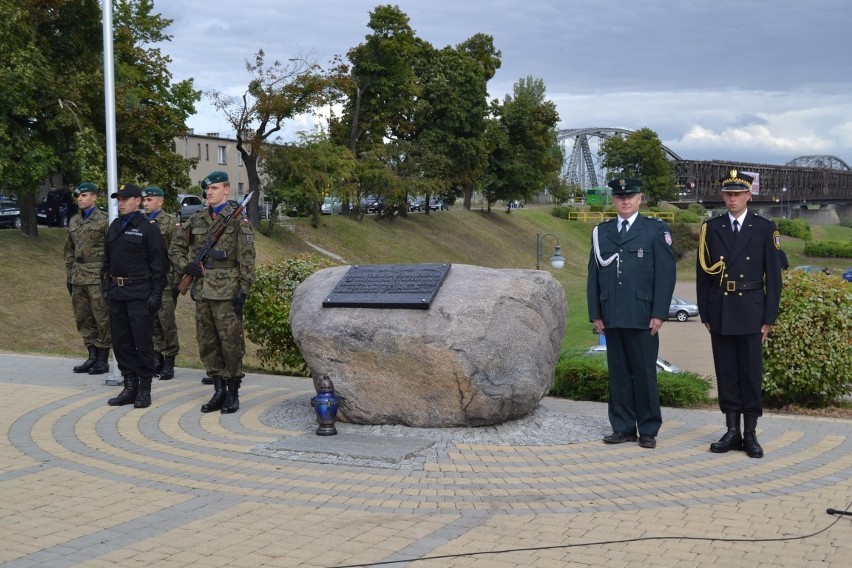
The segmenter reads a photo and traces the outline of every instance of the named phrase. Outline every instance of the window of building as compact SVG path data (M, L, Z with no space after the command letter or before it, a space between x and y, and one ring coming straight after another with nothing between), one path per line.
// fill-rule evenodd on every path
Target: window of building
M244 184L243 182L239 182L238 185L238 195L244 195L245 193L244 188Z
M201 145L202 144L198 143L198 146L197 157L199 161L201 158Z
M237 165L239 166L243 166L243 160L242 153L238 151L237 154Z
M227 148L223 145L219 145L218 148L218 162L220 165L224 165L227 163L226 160Z
M210 160L209 155L209 144L205 144L205 157L206 161L208 161Z

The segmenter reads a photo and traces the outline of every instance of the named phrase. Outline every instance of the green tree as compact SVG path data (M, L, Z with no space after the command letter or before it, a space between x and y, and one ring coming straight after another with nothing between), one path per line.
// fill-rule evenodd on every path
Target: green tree
M619 177L637 177L643 180L642 193L647 196L651 204L656 204L660 201L675 198L676 184L673 166L667 159L657 134L649 128L642 128L624 137L614 136L601 143L602 165L612 172L618 172Z
M242 97L235 97L217 90L211 90L207 94L212 100L215 108L222 112L236 133L237 149L242 156L249 183L249 191L255 192L248 206L248 216L254 226L259 229L259 216L258 199L261 182L258 167L269 140L282 129L284 122L324 104L328 100L330 87L334 80L322 71L318 65L301 57L289 59L286 64L276 60L268 64L263 50L259 50L252 61L246 61L245 67L251 79Z
M562 152L557 142L556 129L559 117L554 103L545 99L546 89L542 80L530 76L514 84L513 95L507 95L502 102L492 101L492 117L488 124L485 137L489 153L488 163L482 182L484 195L487 201L489 213L493 203L498 200L529 199L546 188L558 186L562 159Z

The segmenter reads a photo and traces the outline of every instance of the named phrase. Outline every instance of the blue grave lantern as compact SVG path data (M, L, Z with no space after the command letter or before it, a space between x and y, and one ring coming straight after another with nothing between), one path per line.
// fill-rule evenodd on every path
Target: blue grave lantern
M318 394L311 399L311 403L315 410L317 417L318 427L315 433L320 436L327 436L336 435L337 431L334 424L341 399L334 391L334 387L332 381L326 376L320 380L318 387Z

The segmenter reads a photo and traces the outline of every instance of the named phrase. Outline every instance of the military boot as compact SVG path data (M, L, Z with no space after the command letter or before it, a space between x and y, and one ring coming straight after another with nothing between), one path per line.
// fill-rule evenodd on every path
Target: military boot
M168 380L174 378L174 372L175 356L168 356L168 355L164 357L162 367L158 373L160 380Z
M744 424L744 429L742 449L747 453L748 457L753 458L761 458L765 455L756 437L756 426L758 417L754 415L746 414L743 416Z
M226 393L222 377L214 376L212 378L214 389L214 395L207 404L204 404L201 408L201 413L208 413L221 409L226 397Z
M154 373L159 375L163 369L164 363L164 358L163 354L159 352L154 352Z
M239 409L239 399L238 392L241 385L241 379L229 379L226 383L227 393L225 401L221 409L221 414L228 414L237 412Z
M108 361L110 348L97 348L97 355L96 360L87 373L91 375L109 373L109 365Z
M119 406L132 403L136 400L139 388L139 379L134 375L126 375L123 377L124 381L124 389L115 397L108 400L108 405L113 406Z
M740 429L740 412L727 412L726 419L727 432L716 442L710 444L710 451L714 453L725 453L732 450L737 451L742 450L742 437Z
M214 384L214 378L210 376L206 376L201 379L201 383L206 385L210 385Z
M97 358L97 348L93 345L87 345L88 354L88 358L84 362L79 365L74 367L73 370L74 373L87 373L95 363Z
M134 408L148 408L151 404L151 388L152 378L150 377L139 379L139 386L137 395L134 401Z

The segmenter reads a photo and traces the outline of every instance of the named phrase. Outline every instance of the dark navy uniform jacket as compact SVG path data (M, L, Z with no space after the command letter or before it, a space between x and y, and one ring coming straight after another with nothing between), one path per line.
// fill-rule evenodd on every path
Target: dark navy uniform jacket
M111 276L109 286L109 296L111 300L138 300L147 299L154 289L161 293L167 283L167 274L170 266L165 244L156 225L148 221L142 213L138 213L123 228L121 218L115 219L109 227L106 242L106 256L102 271L106 275ZM122 282L117 281L116 277L122 277Z
M607 259L617 252L621 263L614 261L606 267L598 265L593 244L588 267L587 297L590 322L601 318L606 328L648 329L650 318L657 318L666 321L676 278L676 264L671 245L671 238L667 224L659 219L643 217L640 213L622 240L618 233L618 218L613 219L597 224L598 240L601 257Z
M722 260L726 268L717 274L708 274L702 266L700 255L707 253L699 249L696 275L697 299L701 321L710 324L710 332L725 335L741 335L759 333L763 324L773 325L778 315L781 286L781 270L778 255L780 241L774 221L748 211L739 234L734 237L728 212L706 221L706 244L710 255L705 257L705 266L711 266Z

